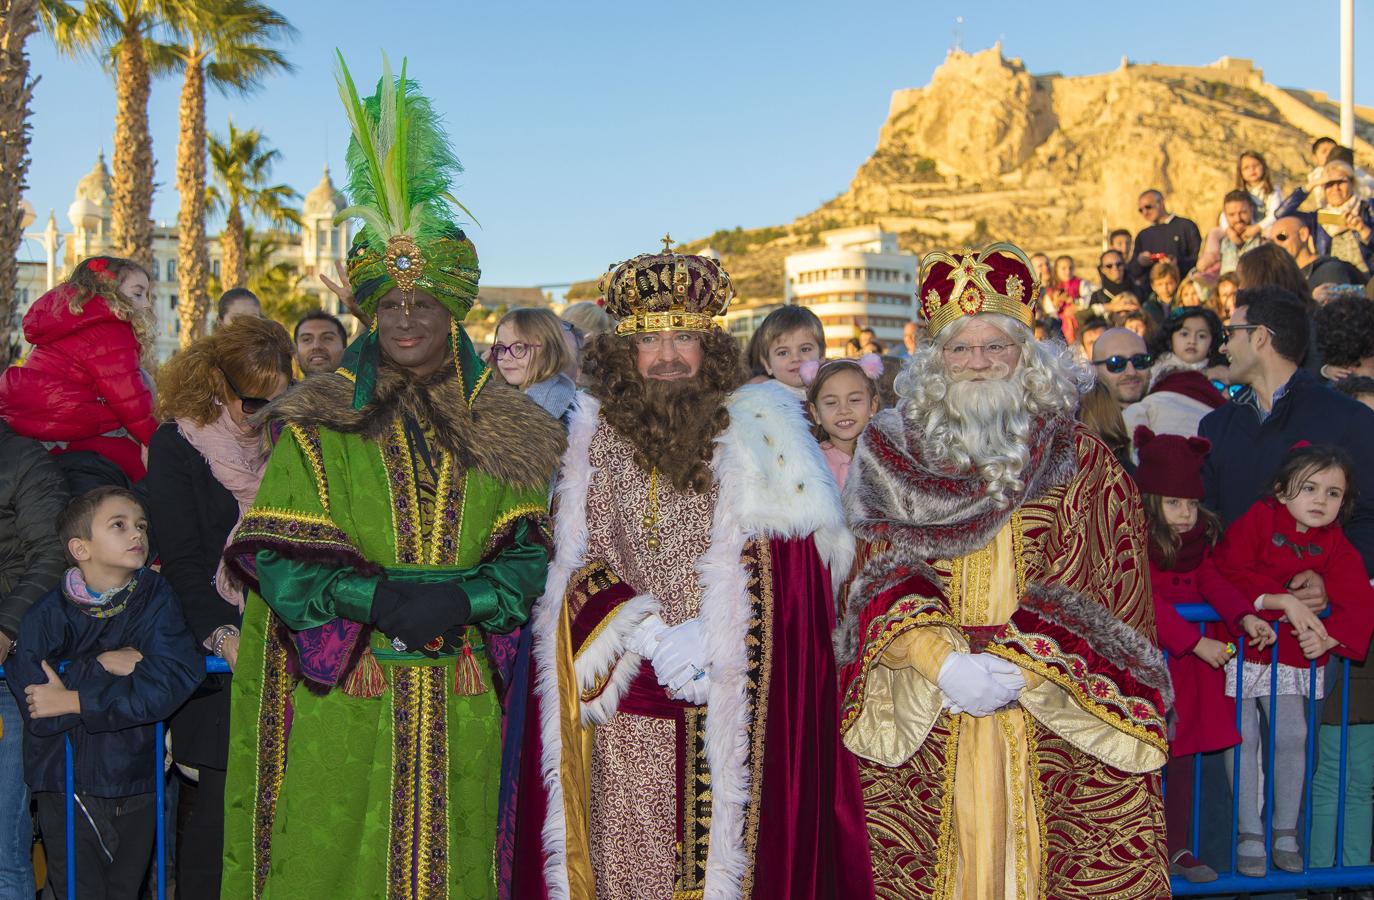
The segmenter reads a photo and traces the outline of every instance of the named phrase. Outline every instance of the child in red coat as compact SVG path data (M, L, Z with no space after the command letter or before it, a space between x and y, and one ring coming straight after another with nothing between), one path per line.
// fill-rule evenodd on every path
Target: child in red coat
M148 272L133 261L111 257L92 257L81 262L66 282L38 298L23 318L24 336L35 347L23 366L12 366L0 376L0 415L18 434L41 441L53 452L94 451L113 461L134 483L144 477L146 448L159 423L154 417L154 397L143 369L152 367L153 321Z
M1235 643L1202 635L1199 625L1183 620L1175 605L1209 603L1234 634L1247 636L1256 650L1274 642L1274 631L1255 612L1245 597L1216 570L1212 551L1221 530L1216 515L1199 506L1205 490L1199 473L1211 443L1202 438L1155 434L1141 425L1133 435L1140 460L1135 476L1146 513L1149 536L1150 573L1158 639L1166 653L1175 698L1170 720L1170 760L1166 773L1166 836L1171 872L1193 882L1210 882L1218 877L1214 869L1197 859L1189 850L1193 799L1195 754L1222 750L1238 743L1233 702L1226 698L1222 668L1235 652Z
M1259 765L1263 746L1259 713L1275 721L1274 766L1273 864L1292 873L1303 870L1295 832L1303 793L1306 731L1305 699L1310 693L1312 663L1320 669L1331 650L1356 661L1364 658L1374 627L1374 595L1360 555L1344 536L1340 523L1354 506L1353 464L1343 450L1300 444L1289 451L1274 478L1269 496L1263 497L1231 525L1217 550L1217 567L1268 619L1288 622L1296 639L1279 642L1275 690L1271 698L1271 655L1247 650L1240 680L1242 736L1239 794L1238 867L1243 874L1265 874L1265 852L1260 808ZM1288 590L1293 578L1310 570L1323 578L1331 611L1324 621ZM1228 664L1227 691L1236 694L1235 661ZM1318 671L1316 697L1324 696L1324 682Z

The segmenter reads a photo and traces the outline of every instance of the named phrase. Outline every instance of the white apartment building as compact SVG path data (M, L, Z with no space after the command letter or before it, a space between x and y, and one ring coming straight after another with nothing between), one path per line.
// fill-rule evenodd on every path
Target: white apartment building
M805 305L819 317L825 328L827 351L830 356L844 356L846 343L862 328L872 328L878 340L889 350L901 341L903 326L914 318L919 256L898 251L897 236L876 226L861 226L822 232L825 248L791 254L785 258L784 302Z

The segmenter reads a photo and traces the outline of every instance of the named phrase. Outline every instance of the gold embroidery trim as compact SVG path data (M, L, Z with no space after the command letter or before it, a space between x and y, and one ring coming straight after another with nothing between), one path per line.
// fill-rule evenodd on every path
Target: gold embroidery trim
M315 429L308 430L293 422L288 426L313 472L317 491L322 507L327 514L331 512L326 472L322 457L318 433Z
M958 854L953 832L954 801L959 735L959 716L946 716L949 730L945 745L945 768L937 844L937 876L934 894L938 898L948 898L952 896Z
M342 376L351 383L356 383L356 374L344 368L341 367L336 370L335 374Z
M439 565L449 561L441 560L443 538L448 532L446 526L446 514L448 510L453 477L453 466L452 457L449 453L440 451L439 464L435 487L435 505L429 543L423 564L432 565ZM461 533L461 525L454 535L455 556L457 552L457 535ZM465 501L465 490L460 504ZM417 505L417 520L419 514Z
M756 538L753 542L757 553L754 581L758 592L758 658L754 665L754 680L757 685L750 717L753 727L751 757L750 799L743 838L747 864L742 882L741 896L751 896L753 892L756 853L760 819L762 782L765 776L763 765L766 728L766 714L770 696L772 659L774 643L773 624L774 598L771 562L771 548L766 540Z
M1124 720L1123 716L1108 711L1100 699L1089 696L1077 682L1069 677L1057 667L1048 664L1027 653L1020 653L999 644L990 643L984 651L1002 657L1018 665L1029 668L1070 693L1082 708L1106 724L1134 737L1166 754L1168 753L1168 743L1166 738L1146 728ZM1036 637L1032 639L1051 640L1047 638Z
M1048 874L1047 861L1048 836L1042 783L1039 774L1041 770L1035 733L1039 723L1022 708L1025 725L1025 730L1028 753L1028 771L1030 775L1031 792L1037 826L1039 857L1038 863L1039 883L1037 897L1047 897Z
M269 611L267 616L265 644L261 675L263 687L259 696L257 748L254 794L253 899L261 897L270 869L272 838L276 810L284 777L285 743L286 737L285 710L290 689L290 677L287 666L287 654L277 635L275 614ZM261 736L264 723L271 729L272 741L266 743ZM270 801L264 801L264 780L269 785ZM264 709L270 702L272 709Z
M1024 805L1024 796L1026 771L1023 767L1019 745L1010 717L1024 713L1020 708L995 716L1007 743L1009 757L1010 789L1012 797L1013 851L1015 855L1016 898L1025 898L1025 861L1028 848L1027 843L1026 812Z
M860 669L843 701L843 715L840 731L842 736L848 732L861 712L866 686L867 675L877 657L881 655L896 638L911 628L940 624L956 629L960 627L952 617L940 611L920 613L893 619L880 627L886 632L879 638L867 644ZM896 605L912 600L931 602L928 598L911 595L898 601Z

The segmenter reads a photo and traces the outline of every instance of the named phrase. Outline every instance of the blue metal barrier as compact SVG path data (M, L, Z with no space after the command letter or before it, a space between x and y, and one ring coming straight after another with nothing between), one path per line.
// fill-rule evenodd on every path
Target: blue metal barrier
M1241 875L1237 868L1240 784L1240 744L1231 750L1232 784L1229 872L1219 869L1216 881L1195 884L1176 876L1172 879L1173 896L1205 896L1304 889L1360 888L1374 886L1374 865L1345 866L1343 862L1344 832L1346 808L1345 785L1348 747L1350 660L1338 657L1342 687L1340 729L1337 808L1333 865L1314 869L1311 864L1312 780L1316 762L1316 742L1320 724L1318 720L1317 679L1323 676L1314 662L1309 664L1303 817L1305 824L1302 845L1303 872L1291 872L1275 869L1272 859L1275 755L1273 751L1277 719L1272 704L1267 726L1269 751L1264 756L1264 842L1267 872L1261 877ZM1199 860L1202 754L1194 754L1193 775L1192 817L1189 849ZM1174 607L1186 621L1197 623L1202 633L1206 623L1221 621L1215 611L1207 604L1182 604ZM1241 732L1243 708L1241 704L1244 669L1244 640L1236 639L1236 730ZM1270 697L1276 693L1279 642L1294 639L1289 628L1272 622L1280 639L1270 648Z
M166 751L165 742L165 723L159 721L155 726L155 767L157 772L155 793L156 811L156 839L155 862L157 900L166 900L165 864L165 779L163 770ZM64 736L65 762L65 823L67 900L76 900L75 856L74 773L73 749L69 736ZM231 670L224 659L217 657L206 657L206 674L229 674ZM5 678L4 668L0 666L0 681ZM59 666L59 673L65 669L64 663Z

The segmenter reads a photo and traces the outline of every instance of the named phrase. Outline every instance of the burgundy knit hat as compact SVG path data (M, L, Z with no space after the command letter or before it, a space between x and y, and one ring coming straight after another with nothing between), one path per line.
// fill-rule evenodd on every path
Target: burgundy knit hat
M1199 437L1185 437L1169 434L1156 435L1144 424L1135 430L1134 443L1140 460L1134 478L1140 492L1168 497L1204 499L1205 491L1200 472L1205 458L1211 447L1210 441Z

